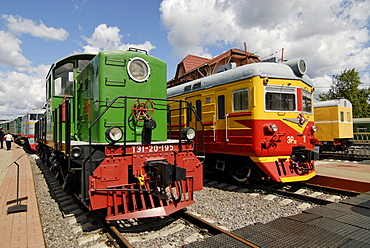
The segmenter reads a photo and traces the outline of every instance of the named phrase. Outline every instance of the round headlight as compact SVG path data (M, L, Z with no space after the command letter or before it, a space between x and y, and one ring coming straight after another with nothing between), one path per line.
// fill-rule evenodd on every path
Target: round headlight
M273 124L269 126L269 129L273 132L277 132L278 130L278 126L275 124Z
M314 132L318 131L318 127L314 125L313 127L312 125L312 131Z
M131 79L137 82L143 82L147 80L149 78L150 74L150 68L148 64L144 59L137 57L131 59L130 60L127 67L128 73Z
M269 124L267 125L266 125L263 127L265 131L272 133L277 132L278 130L278 126L275 124Z
M110 127L109 130L108 128L105 134L107 139L114 143L120 140L123 136L123 132L119 127L115 126L114 127Z
M186 127L183 131L183 136L184 136L189 140L193 140L195 138L196 134L196 133L195 129L194 129L190 127Z
M81 147L76 146L72 148L72 157L76 158L80 158L81 157L83 152Z

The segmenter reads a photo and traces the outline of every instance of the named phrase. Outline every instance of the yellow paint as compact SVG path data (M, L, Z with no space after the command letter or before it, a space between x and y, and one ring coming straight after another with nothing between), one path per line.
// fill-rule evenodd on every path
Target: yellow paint
M207 123L216 122L216 125L212 126L205 126L205 130L216 129L216 130L229 129L246 129L251 128L237 122L240 120L280 120L301 134L308 123L308 122L313 121L313 114L304 114L304 118L307 120L301 128L298 124L283 120L287 118L295 119L298 115L298 111L287 112L265 111L265 95L265 79L258 77L260 76L252 78L210 88L199 91L191 92L171 98L171 99L191 101L193 106L196 106L196 100L201 100L202 104L202 122ZM249 109L240 111L233 111L233 92L237 90L245 89L247 88L249 92ZM303 82L299 80L269 79L268 85L281 86L288 86L301 88L310 92L313 92L313 88L308 86ZM217 110L217 97L220 95L225 95L225 114L250 112L251 116L234 116L223 119L218 119ZM178 103L170 103L172 109L178 107ZM174 116L172 124L176 124L176 117Z
M333 141L334 139L353 138L352 108L345 107L341 106L330 106L328 107L323 107L315 108L314 112L315 116L315 124L318 128L318 130L315 134L316 138L321 141ZM344 120L341 116L340 112L343 112L344 116Z
M281 159L285 159L289 160L290 156L271 156L269 157L249 157L254 161L252 162L259 163L265 163L279 161Z
M280 178L281 182L285 183L289 182L304 181L308 180L312 178L316 175L316 172L314 171L311 173L303 176L287 177L282 177Z

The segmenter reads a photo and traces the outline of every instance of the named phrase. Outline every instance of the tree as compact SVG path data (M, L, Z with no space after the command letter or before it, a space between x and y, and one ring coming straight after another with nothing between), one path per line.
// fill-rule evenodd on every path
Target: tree
M362 84L358 71L354 69L346 69L339 75L334 75L332 84L328 93L322 93L318 96L320 101L333 100L343 98L348 99L352 103L353 109L353 118L359 118L370 117L370 109L368 101L370 96L370 92L369 88L358 88Z

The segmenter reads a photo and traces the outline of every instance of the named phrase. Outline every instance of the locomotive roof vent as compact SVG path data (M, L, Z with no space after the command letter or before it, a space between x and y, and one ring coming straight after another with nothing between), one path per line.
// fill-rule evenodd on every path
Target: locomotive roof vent
M303 76L306 72L307 70L307 66L305 61L301 58L297 58L297 59L290 60L282 62L284 64L288 65L293 71L295 75L299 77Z
M236 68L236 63L234 62L233 62L217 67L216 69L216 73L222 72L225 71Z

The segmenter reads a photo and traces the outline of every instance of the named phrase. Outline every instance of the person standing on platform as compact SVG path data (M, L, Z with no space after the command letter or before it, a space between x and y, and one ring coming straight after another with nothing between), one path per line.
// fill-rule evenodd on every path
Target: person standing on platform
M2 127L1 129L0 127L0 146L1 144L0 149L1 149L5 148L3 146L3 141L5 134Z
M14 140L14 139L10 132L7 132L9 133L4 136L6 142L7 150L9 151L11 148L11 142L15 141Z

